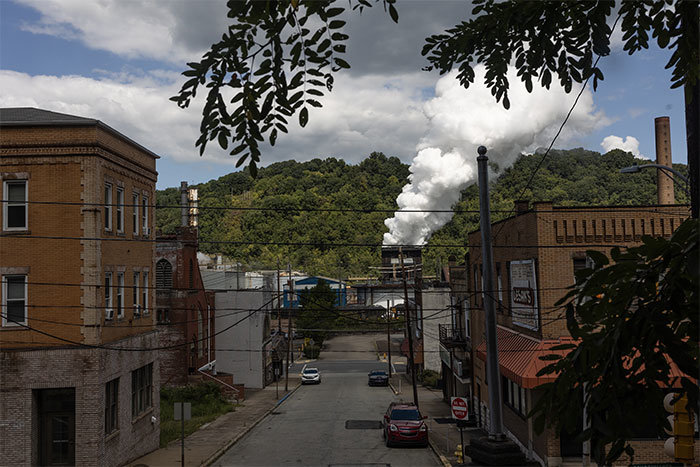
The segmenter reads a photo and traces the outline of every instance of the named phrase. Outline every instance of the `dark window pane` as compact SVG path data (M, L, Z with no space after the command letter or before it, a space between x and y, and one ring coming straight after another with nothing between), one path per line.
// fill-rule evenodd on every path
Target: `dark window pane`
M26 227L25 218L26 206L22 205L9 205L7 208L7 224L8 228L21 228Z

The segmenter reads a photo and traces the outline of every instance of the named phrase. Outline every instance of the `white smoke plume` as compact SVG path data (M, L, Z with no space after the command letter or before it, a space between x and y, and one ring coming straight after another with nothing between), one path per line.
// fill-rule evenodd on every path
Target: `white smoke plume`
M548 90L535 85L532 92L528 93L513 68L509 69L508 77L510 84L509 95L511 106L507 111L494 98L484 84L485 67L475 66L475 83L468 89L463 88L456 78L456 72L451 72L436 83L435 97L424 105L424 111L430 122L428 131L417 146L417 153L410 167L409 183L405 185L397 200L399 210L450 210L459 199L461 191L477 179L476 163L477 147L483 145L487 147L489 160L498 164L501 169L511 166L520 154L549 144L569 110L577 94L577 88L570 95L554 82ZM394 217L384 220L390 231L384 234L383 245L424 245L431 234L451 220L452 213L428 212L396 212ZM596 112L591 94L587 89L582 95L558 142L588 133L609 123L602 111Z

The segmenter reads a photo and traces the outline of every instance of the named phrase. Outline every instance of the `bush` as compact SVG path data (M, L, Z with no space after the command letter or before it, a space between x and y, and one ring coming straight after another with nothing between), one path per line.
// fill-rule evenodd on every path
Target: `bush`
M303 352L305 357L311 359L316 359L319 357L320 353L320 346L318 345L306 345L304 348Z
M423 371L420 376L420 380L424 386L432 388L438 388L440 380L439 376L441 376L437 372L428 369Z
M179 387L161 387L161 401L160 446L164 447L171 441L178 439L181 435L181 421L174 421L174 402L191 402L191 420L185 421L185 435L192 433L204 424L215 419L219 416L234 409L232 404L226 401L221 392L219 385L210 381Z

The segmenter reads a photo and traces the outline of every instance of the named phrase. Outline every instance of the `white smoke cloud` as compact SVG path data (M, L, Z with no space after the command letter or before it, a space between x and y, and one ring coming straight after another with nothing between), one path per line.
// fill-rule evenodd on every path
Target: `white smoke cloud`
M550 143L573 103L577 90L568 95L556 83L548 90L536 86L529 94L511 67L508 74L511 108L507 110L497 103L484 83L485 67L475 66L475 83L467 90L461 86L453 72L440 79L435 86L435 97L424 105L424 111L430 122L428 131L417 146L417 153L410 168L409 182L397 199L399 210L450 210L459 199L460 192L476 180L476 150L479 145L487 146L489 160L504 168L511 165L520 154ZM415 245L425 244L432 233L447 223L452 217L452 213L426 212L397 212L393 217L384 221L390 232L384 234L384 245L408 244ZM557 142L561 143L609 124L609 120L602 111L596 111L591 93L585 90Z
M618 149L629 152L638 157L646 157L640 154L639 147L639 141L635 137L629 136L623 138L613 135L609 135L602 140L601 145L606 153L614 149Z

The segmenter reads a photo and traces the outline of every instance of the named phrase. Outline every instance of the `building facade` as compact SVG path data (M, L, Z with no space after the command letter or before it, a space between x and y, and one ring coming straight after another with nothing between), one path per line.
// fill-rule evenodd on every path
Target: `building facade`
M159 447L159 363L155 349L154 279L153 206L157 173L155 167L158 156L100 121L31 108L0 109L0 174L3 201L0 216L0 262L2 318L0 329L0 417L0 465L121 465Z
M159 346L164 348L160 353L160 366L161 384L166 385L187 385L189 375L196 374L198 369L215 360L215 305L214 292L205 290L197 259L198 237L197 227L179 227L174 235L161 235L157 238L155 267L156 275L156 312Z
M471 393L477 421L482 426L488 426L489 403L487 394L484 301L490 298L496 302L498 350L503 407L503 424L507 435L517 443L529 458L548 466L558 466L569 461L580 462L584 447L576 438L578 433L554 433L550 428L538 435L533 429L532 421L526 415L540 395L538 385L554 380L553 376L537 376L538 371L546 365L539 357L552 353L551 348L564 343L573 343L563 318L564 311L556 303L575 282L575 271L591 266L585 252L592 249L607 254L613 245L632 246L640 244L643 235L669 237L689 215L689 207L678 205L588 207L556 207L547 202L535 203L531 209L526 203L518 202L515 216L493 224L495 290L483 290L481 235L479 230L468 235L470 250L466 263L467 289L472 291L459 319L471 326L469 342L473 351L473 377ZM635 451L635 462L644 464L665 463L669 460L663 452L663 440L655 433L640 432L639 438L631 443ZM621 458L620 464L629 463L629 459Z

